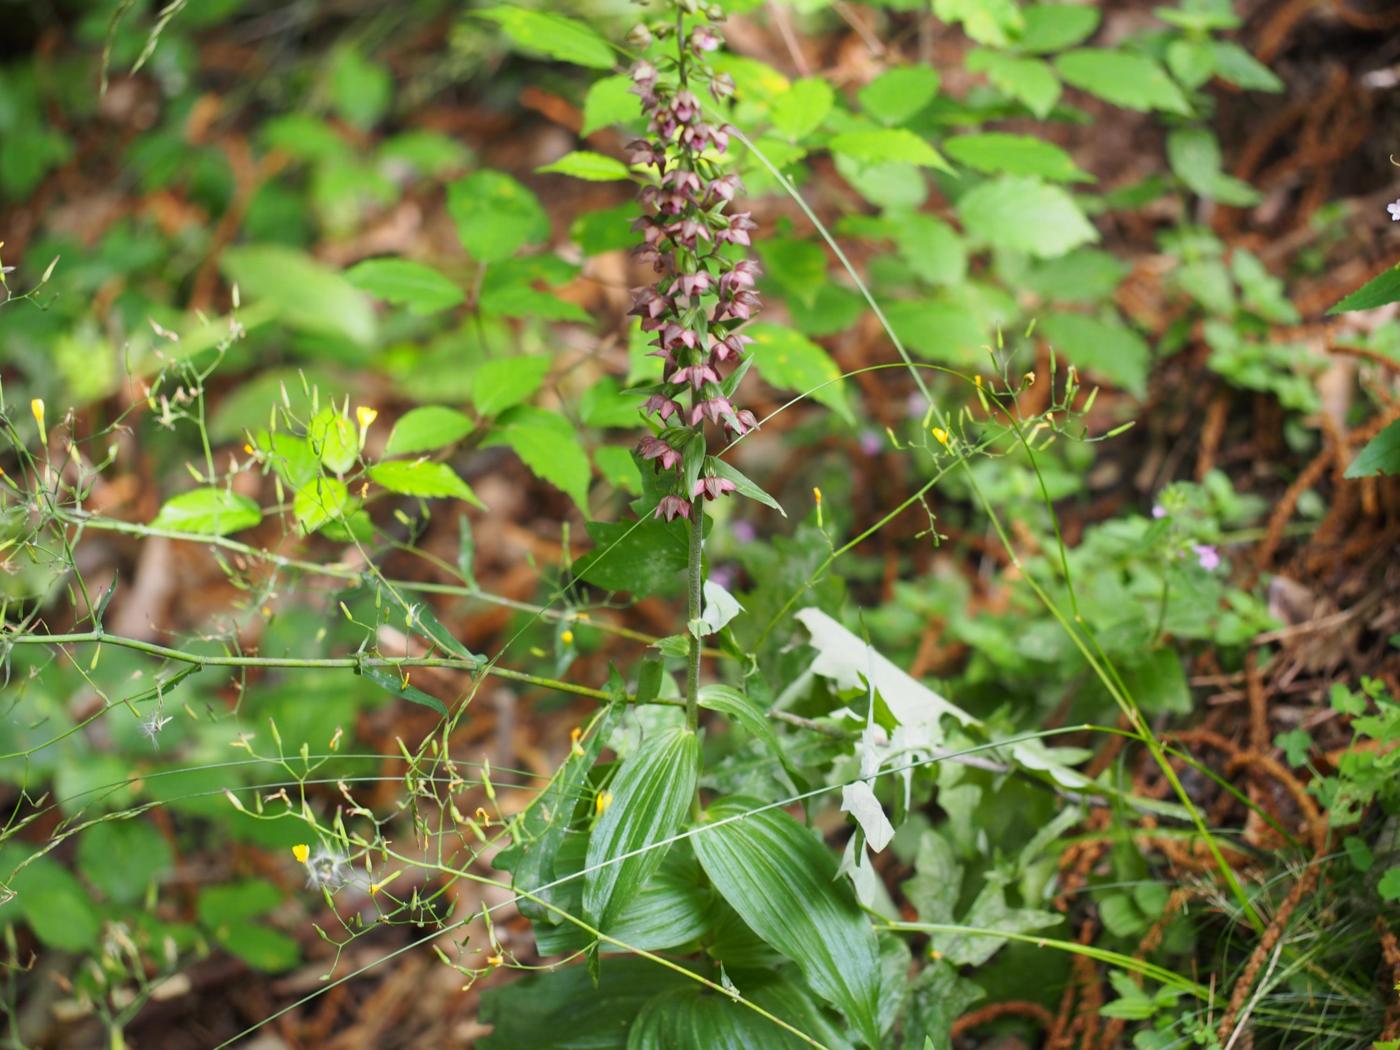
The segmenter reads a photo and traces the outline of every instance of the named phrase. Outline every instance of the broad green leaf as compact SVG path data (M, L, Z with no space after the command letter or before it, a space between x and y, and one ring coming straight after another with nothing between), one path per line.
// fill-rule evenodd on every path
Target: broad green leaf
M562 61L595 69L612 69L616 62L613 52L607 41L586 24L561 15L515 7L502 6L480 10L476 13L498 24L518 47Z
M1285 85L1271 70L1238 44L1228 41L1212 41L1215 72L1223 79L1245 90L1257 90L1271 92L1282 92Z
M1013 37L1022 30L1024 22L1014 0L933 0L933 9L935 16L944 21L961 23L966 34L977 43L1001 47L1008 45Z
M490 263L508 259L522 246L544 240L549 235L548 219L535 196L516 180L501 172L483 169L453 183L448 188L447 209L456 226L462 245L479 262Z
M938 169L952 174L953 170L939 153L922 138L905 128L878 129L846 131L832 137L829 143L831 151L859 162L868 164L901 163Z
M388 137L380 146L378 156L380 160L405 164L426 176L440 177L463 169L471 159L472 153L467 147L443 133L417 129Z
M270 881L256 878L213 886L200 890L195 902L195 908L200 924L212 930L223 924L243 923L263 915L284 903L285 897Z
M264 244L230 247L220 255L220 266L229 280L238 285L243 302L266 300L276 309L278 318L291 327L316 334L340 337L363 346L371 345L376 339L376 326L372 307L364 294L341 275L298 250L278 245Z
M771 107L770 118L775 129L789 139L799 141L818 128L831 110L834 100L834 91L826 81L818 78L804 78L792 83L787 91L777 96Z
M327 469L338 475L343 475L355 465L360 451L359 434L356 425L344 414L331 406L325 406L313 417L308 425L307 439L312 450Z
M1213 133L1203 127L1174 129L1167 138L1167 153L1172 170L1189 188L1205 199L1214 200L1227 205L1240 207L1255 204L1261 199L1261 194L1247 183L1223 172L1220 147Z
M757 369L766 381L778 388L807 394L836 411L847 423L854 423L854 417L846 398L840 372L825 350L796 331L774 324L754 324L745 329L745 334L754 340L750 349Z
M1012 277L1004 277L1008 284L1019 284L1052 301L1069 302L1095 302L1109 297L1130 271L1131 267L1111 253L1099 249L1081 248L1052 261L1035 264L1028 272Z
M654 998L644 1006L630 1028L626 1050L675 1050L682 1047L703 1048L707 1050L752 1050L759 1047L780 1050L810 1046L748 1007L727 997L696 988L683 988Z
M1394 476L1400 474L1400 420L1387 426L1366 445L1347 468L1344 474L1345 478L1361 478L1382 474Z
M296 966L301 960L299 943L292 937L263 925L246 923L221 925L211 931L216 942L223 948L256 970L268 973L282 973Z
M8 882L8 887L16 896L5 905L6 909L23 917L39 941L52 948L77 953L97 948L101 929L101 917L89 894L68 869L51 857L43 856L36 859L16 873ZM4 879L22 859L18 849L5 852L0 870L0 879Z
M568 421L555 413L526 406L518 406L501 415L486 442L486 446L505 445L512 448L529 469L539 477L565 492L585 513L591 469L587 456Z
M1185 37L1171 42L1165 50L1166 66L1179 83L1189 90L1196 90L1209 80L1215 70L1215 54L1209 39Z
M628 202L616 207L586 212L575 219L570 228L570 237L579 247L585 256L591 257L605 252L631 249L636 244L636 235L630 227L639 214L636 204Z
M423 316L453 307L464 301L465 295L462 289L439 271L428 265L404 259L391 258L387 259L369 259L359 263L346 272L346 277L353 285L374 296L398 305L407 306L412 314Z
M482 363L472 374L471 387L471 401L481 416L495 416L508 409L529 400L540 387L551 366L551 358L546 355L525 355L515 357L490 359Z
M362 130L368 130L381 120L392 101L393 82L389 71L382 66L370 61L354 47L347 47L340 50L332 60L330 74L333 101L336 109L347 122Z
M641 398L634 393L621 391L614 379L605 376L587 388L580 398L578 408L580 418L589 426L603 428L636 428L640 417Z
M1192 109L1182 92L1155 60L1145 55L1107 48L1082 48L1060 54L1054 60L1055 67L1066 82L1114 104L1138 111L1160 110L1188 116Z
M1043 119L1051 113L1061 94L1061 85L1049 64L1039 59L1017 57L984 48L974 48L968 55L965 62L968 72L984 73L998 89L1008 96L1022 103L1035 115Z
M221 536L258 525L262 517L261 510L255 501L224 488L204 487L180 494L165 502L151 523L153 527L185 532Z
M886 125L902 125L929 104L937 94L941 80L936 70L927 66L902 66L886 70L861 89L858 97L863 111Z
M1328 316L1345 312L1367 310L1400 301L1400 263L1379 275L1328 309Z
M600 78L591 85L585 97L583 109L583 122L579 134L586 137L598 130L615 124L636 123L640 121L642 114L640 98L632 91L633 83L629 76L619 75Z
M953 159L983 173L1037 176L1053 181L1069 182L1094 180L1092 176L1076 165L1072 157L1058 146L1032 136L991 132L958 136L944 140L943 149Z
M627 592L640 597L675 587L684 574L688 561L687 533L683 524L664 522L649 518L639 522L588 522L585 527L594 544L594 550L575 561L573 569L580 578L604 590Z
M821 288L826 285L827 259L822 247L814 241L783 237L772 237L760 240L757 247L767 277L780 287L785 298L804 307L810 307Z
M563 174L587 181L609 181L628 180L630 176L627 166L614 158L591 151L571 151L553 162L535 169L537 173L552 173Z
M1079 43L1093 34L1100 23L1100 11L1092 4L1064 4L1046 3L1028 5L1022 9L1023 25L1015 40L1016 49L1029 53L1047 53L1061 50Z
M731 686L717 683L709 683L700 688L699 705L703 708L723 715L732 721L737 722L748 732L762 742L773 755L786 763L786 758L776 734L761 706L746 694Z
M891 214L891 235L897 244L900 256L914 273L929 284L953 286L962 284L967 274L967 253L960 235L950 225L935 217L922 212Z
M312 533L328 523L338 520L351 509L351 501L348 489L344 482L335 478L320 477L313 480L296 492L293 503L293 512L298 522L306 533Z
M429 405L410 410L396 421L385 447L385 456L407 455L431 451L450 445L460 440L472 431L473 423L463 412L443 406Z
M403 674L391 668L365 665L360 668L360 673L363 677L391 695L428 708L445 717L449 714L447 707L442 701L411 684L411 671Z
M112 901L123 904L134 904L140 901L151 884L159 882L173 867L173 854L168 843L155 827L138 819L104 821L85 829L80 835L78 845L78 866L84 877Z
M1052 313L1040 318L1039 332L1062 359L1066 359L1084 371L1108 380L1138 397L1144 397L1151 353L1146 341L1122 321L1110 322L1078 313Z
M1027 253L1042 258L1054 258L1082 245L1098 240L1099 234L1070 195L1059 187L1051 186L1031 177L1005 176L982 183L957 200L958 215L969 234L986 244Z
M692 986L693 979L636 956L605 960L595 980L584 965L569 966L549 972L524 975L521 979L488 989L482 994L480 1020L493 1026L491 1033L476 1040L477 1050L626 1050L629 1030L639 1010L651 999L669 991Z
M260 431L255 435L253 443L261 462L270 466L281 480L295 490L300 488L319 476L321 471L320 461L306 438L279 432Z
M661 864L667 847L658 845L678 833L693 801L698 771L698 741L693 730L678 727L647 740L643 746L629 754L608 787L612 799L590 834L586 863L583 899L584 914L598 927L607 928Z
M1138 662L1124 668L1122 672L1130 695L1150 715L1182 714L1189 715L1192 709L1191 693L1180 658L1172 647L1164 647L1147 652Z
M733 796L712 803L691 842L704 869L721 895L762 939L798 965L811 989L839 1008L869 1047L881 1046L878 1022L880 976L876 936L845 881L838 879L833 855L814 835L782 810L761 810L761 801Z
M992 334L988 325L965 303L946 298L933 298L921 300L895 301L886 305L885 314L892 328L906 346L921 357L958 367L979 367L986 359L982 346L989 345Z
M369 468L369 477L378 484L396 493L427 498L451 497L463 500L483 509L485 505L481 502L467 483L447 464L425 460L407 461L396 460L379 463Z

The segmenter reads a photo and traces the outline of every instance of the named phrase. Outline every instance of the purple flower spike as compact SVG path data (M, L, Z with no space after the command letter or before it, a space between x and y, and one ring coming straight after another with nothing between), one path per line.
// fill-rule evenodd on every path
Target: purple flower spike
M653 436L647 436L642 439L637 448L640 455L647 460L659 460L659 468L668 470L680 464L683 458L681 453L664 441Z
M1196 554L1199 566L1207 572L1214 572L1222 563L1216 546L1206 544L1193 544L1191 549Z

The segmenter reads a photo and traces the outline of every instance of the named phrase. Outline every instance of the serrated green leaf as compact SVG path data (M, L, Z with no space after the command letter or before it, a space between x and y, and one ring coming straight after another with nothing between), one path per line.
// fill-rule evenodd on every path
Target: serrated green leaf
M927 66L902 66L886 70L861 89L858 96L863 111L886 125L902 125L927 106L937 94L940 86L940 78L936 70Z
M223 488L205 487L192 490L173 497L164 503L151 523L152 527L184 532L221 536L255 526L262 520L261 510L255 501Z
M904 127L847 131L833 136L828 145L832 152L864 164L900 163L935 168L952 174L953 170L944 159L927 141Z
M502 6L480 10L477 14L498 24L518 47L569 63L597 69L612 69L615 64L614 54L607 41L586 24L561 15L515 7Z
M847 400L840 372L825 350L794 330L771 324L754 324L744 330L753 341L750 351L757 369L766 381L778 388L807 394L833 409L848 423L854 423L854 417Z
M642 118L641 100L632 89L633 83L629 76L618 75L601 78L593 83L585 96L583 111L583 120L580 135L586 137L603 128L617 124L636 123Z
M1215 73L1223 79L1245 90L1257 90L1277 93L1284 90L1284 84L1271 70L1238 44L1228 41L1212 41Z
M1400 474L1400 420L1390 424L1370 440L1347 468L1344 474L1345 478L1361 478L1382 474L1394 476Z
M1029 53L1047 53L1061 50L1083 41L1095 32L1100 22L1100 12L1095 6L1088 4L1064 4L1046 3L1028 5L1022 9L1023 25L1014 42L1017 49Z
M500 417L486 441L486 446L505 445L512 448L530 470L571 497L581 510L586 511L591 468L587 457L568 421L555 413L526 406L516 406Z
M425 498L448 497L461 499L485 510L484 505L465 481L447 464L425 460L409 461L396 460L379 463L369 468L369 478L392 492Z
M1167 138L1167 153L1172 170L1189 188L1205 199L1240 207L1255 204L1261 199L1261 194L1247 183L1224 173L1222 169L1222 157L1219 145L1213 133L1204 128L1175 128Z
M1379 275L1328 309L1328 316L1340 313L1372 309L1395 302L1400 301L1400 263Z
M642 597L667 588L673 588L684 573L688 562L688 549L684 525L647 519L639 523L631 522L610 523L588 522L585 527L594 544L594 550L574 562L574 572L582 579L605 590L626 592Z
M811 989L839 1008L869 1047L881 1046L878 1020L880 975L876 937L845 881L837 878L835 861L828 849L807 829L781 810L764 809L758 800L733 796L710 805L698 832L691 840L697 856L716 888L750 928L766 942L798 965Z
M237 284L243 302L264 301L273 304L279 319L291 327L316 334L340 337L362 346L372 345L376 337L376 325L372 307L364 294L339 273L295 249L278 245L262 244L230 247L220 255L220 267L231 282Z
M775 129L789 139L795 141L801 140L818 128L831 110L834 100L834 90L826 81L818 78L804 78L792 83L785 92L777 96L770 109L770 119Z
M1155 60L1145 55L1107 48L1082 48L1060 54L1054 60L1055 67L1066 82L1114 104L1138 111L1160 110L1188 116L1192 109L1182 92Z
M1041 319L1039 329L1041 336L1054 347L1056 353L1089 374L1103 377L1138 397L1144 396L1151 351L1146 341L1123 322L1108 322L1082 314L1072 313L1051 313Z
M584 913L595 926L606 928L635 896L663 861L666 847L655 847L679 832L692 804L698 772L698 743L694 730L678 727L648 740L644 746L628 754L608 789L613 797L590 834L583 897Z
M385 447L385 456L408 455L431 451L453 444L472 432L474 425L470 418L460 411L443 406L429 405L410 410L396 421Z
M320 477L314 479L296 492L293 503L293 514L306 533L311 533L347 514L352 506L348 489L344 482L335 478Z
M535 196L516 180L501 172L483 169L453 183L448 188L447 209L456 226L462 244L471 255L480 262L490 263L508 259L522 246L544 240L549 232L548 219Z
M471 401L482 416L495 416L530 399L540 387L551 366L551 358L546 355L524 355L515 357L490 359L482 363L472 374Z
M395 304L407 306L412 314L423 316L453 307L464 301L465 295L462 289L439 271L428 265L403 259L366 259L347 271L346 276L351 284L374 296Z
M535 169L538 174L553 173L562 174L587 181L616 181L631 178L626 165L612 157L589 151L571 151L553 162Z
M999 90L1025 105L1033 114L1043 119L1049 115L1061 95L1061 84L1049 64L1039 59L1017 57L982 48L974 48L964 61L969 72L984 73Z
M942 144L946 153L955 160L983 173L1038 176L1054 182L1094 181L1093 177L1078 166L1070 155L1057 146L1033 136L991 132L963 135L944 140Z
M1098 233L1069 194L1059 187L1051 186L1031 177L1005 176L985 182L959 197L956 207L960 218L968 233L982 242L1002 248L1020 251L1042 258L1054 258L1084 244L1098 240Z

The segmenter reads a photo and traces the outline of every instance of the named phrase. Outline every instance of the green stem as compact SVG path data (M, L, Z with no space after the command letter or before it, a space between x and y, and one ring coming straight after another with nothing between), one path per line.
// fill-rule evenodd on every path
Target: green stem
M688 725L694 730L698 725L698 703L699 681L702 652L701 639L696 635L694 626L702 614L704 509L701 496L693 501L688 560L688 617L687 628L689 636L689 671L687 681L686 708Z

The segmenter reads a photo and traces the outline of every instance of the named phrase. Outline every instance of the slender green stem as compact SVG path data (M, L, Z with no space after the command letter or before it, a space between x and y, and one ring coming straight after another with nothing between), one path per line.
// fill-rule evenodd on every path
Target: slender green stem
M698 699L702 644L695 631L695 625L702 615L703 565L703 539L705 515L702 500L698 498L693 502L688 559L688 604L689 668L687 680L686 707L688 725L693 729L698 725Z

